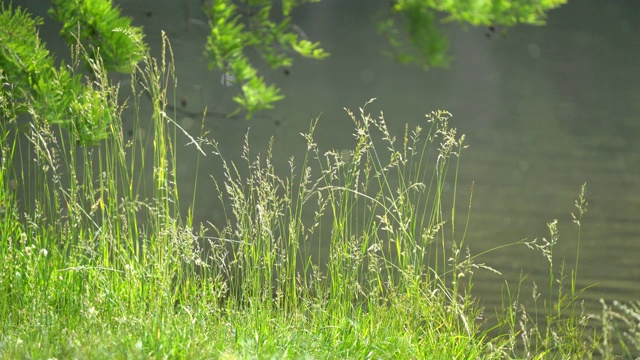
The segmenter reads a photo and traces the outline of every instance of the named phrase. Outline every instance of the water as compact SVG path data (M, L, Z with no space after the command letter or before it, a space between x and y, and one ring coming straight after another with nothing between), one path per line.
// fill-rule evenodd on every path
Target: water
M579 286L597 285L585 294L593 309L599 298L624 300L640 298L640 142L640 7L631 1L575 0L550 14L547 27L516 27L504 36L486 37L486 29L447 24L454 60L448 69L423 70L398 64L381 53L389 48L376 32L371 18L388 7L388 1L326 1L297 10L293 21L314 41L320 41L332 57L319 61L297 58L289 73L264 69L265 80L279 84L287 98L273 111L257 115L252 121L224 119L214 115L205 119L205 127L218 139L225 154L231 158L239 156L246 128L251 127L252 148L257 152L265 150L270 136L275 136L274 154L277 166L285 166L290 156L306 149L299 133L307 130L311 119L321 116L316 136L320 147L341 149L352 145L352 124L342 107L356 109L374 96L378 99L370 109L373 113L383 110L393 132L400 135L405 123L423 124L425 113L442 108L454 114L453 125L466 135L469 148L463 155L459 186L461 196L460 211L467 207L466 197L473 183L473 203L467 242L473 254L522 239L548 236L546 222L560 219L560 239L556 254L573 268L577 238L570 214L581 184L587 182L588 212L584 218L579 268ZM176 58L180 105L195 114L207 106L210 112L224 113L233 110L232 88L220 85L221 72L209 72L203 52L206 33L204 15L198 12L198 1L188 2L189 12L182 1L120 1L124 13L135 18L135 25L143 25L157 54L160 30L164 29L171 39ZM547 279L545 258L522 247L510 247L477 259L503 272L505 277L477 272L475 290L488 306L500 306L500 290L505 278L514 283L522 273L541 284ZM222 215L207 197L214 197L210 186L200 190L196 220L205 221L218 218ZM210 184L209 173L220 173L219 163L207 159L200 170L199 184ZM188 162L180 162L178 170L182 183L193 183L194 167ZM61 45L52 29L41 33L54 46ZM181 123L192 125L196 119L185 117ZM183 199L192 198L187 187Z

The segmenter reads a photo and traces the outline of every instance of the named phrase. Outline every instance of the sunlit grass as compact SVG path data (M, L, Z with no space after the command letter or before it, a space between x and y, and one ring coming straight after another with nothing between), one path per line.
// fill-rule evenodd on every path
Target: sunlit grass
M560 240L555 220L549 223L549 237L504 246L529 246L549 262L549 281L540 293L534 291L535 309L521 307L521 283L505 291L505 307L491 323L484 320L493 313L481 308L472 293L474 271L496 271L469 252L465 239L470 214L456 214L456 203L472 199L457 199L457 174L466 139L449 124L451 115L444 110L428 114L422 127L407 129L398 139L389 131L383 116L371 116L363 106L358 113L346 112L354 125L354 147L348 151L321 151L314 139L315 120L306 134L307 150L300 158L291 158L289 169L275 169L270 153L253 155L248 133L241 162L230 162L210 137L186 135L173 120L176 114L167 114L167 90L175 86L170 47L166 42L161 59L146 57L132 75L131 105L139 122L140 102L151 98L153 134L149 144L140 138L125 142L120 113L111 114L110 137L95 147L78 146L71 135L55 127L33 109L28 130L17 133L18 118L1 122L2 167L0 173L0 254L0 353L3 358L425 358L585 358L597 351L610 359L611 326L605 326L604 343L582 314L576 280L578 266L569 270L553 260L553 246ZM180 154L176 146L177 136L187 136L200 155L217 157L223 162L224 178L211 178L210 186L226 219L201 231L188 214L182 214L175 170ZM120 108L116 101L118 88L109 82L100 63L95 64L93 80L107 107ZM579 231L586 204L584 186L580 193L574 219ZM628 348L638 347L637 329L630 325ZM601 323L612 324L613 314L605 307ZM616 306L631 319L638 309Z

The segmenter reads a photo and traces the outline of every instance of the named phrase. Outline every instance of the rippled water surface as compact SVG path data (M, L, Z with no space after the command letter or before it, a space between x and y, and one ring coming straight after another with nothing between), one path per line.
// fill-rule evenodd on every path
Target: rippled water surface
M448 69L423 70L397 64L381 53L388 49L384 40L376 34L372 18L389 4L385 1L325 1L303 7L295 15L295 23L313 40L319 40L332 57L321 61L298 59L288 75L280 71L265 71L266 80L278 83L286 97L273 111L259 115L251 121L223 119L214 115L234 109L230 99L234 88L221 86L221 73L209 72L202 53L206 34L204 15L199 12L196 0L186 4L178 1L128 1L119 1L124 12L145 28L150 44L157 49L161 28L170 36L175 54L180 98L186 111L199 112L206 106L213 115L205 118L205 125L220 142L223 150L232 157L239 154L245 130L250 126L255 152L265 148L270 135L275 137L276 164L284 166L291 155L305 149L299 133L307 130L310 120L321 115L316 138L323 149L350 147L352 124L342 107L356 109L374 96L378 99L369 109L373 112L383 110L393 132L400 135L406 121L413 125L424 123L424 113L443 108L454 114L452 125L466 135L469 148L463 154L459 185L462 199L474 183L473 202L467 241L473 253L525 238L548 236L546 223L557 218L560 222L559 258L566 257L572 266L576 251L576 234L570 215L581 184L586 181L589 211L584 218L580 254L579 285L598 284L585 295L592 299L640 299L640 92L640 7L633 1L569 0L569 4L551 13L547 27L519 27L487 39L485 29L446 25L454 60ZM477 259L504 272L504 277L477 273L474 290L489 303L499 304L499 290L505 278L513 280L526 273L530 280L545 281L545 258L522 247L510 247ZM202 221L221 215L203 199L195 216ZM192 183L193 165L181 161L179 172L185 183ZM204 183L211 173L220 172L215 163L204 163L200 171ZM55 39L54 26L43 31L43 36ZM184 117L181 124L190 125L200 120ZM465 210L468 202L463 200L459 209Z

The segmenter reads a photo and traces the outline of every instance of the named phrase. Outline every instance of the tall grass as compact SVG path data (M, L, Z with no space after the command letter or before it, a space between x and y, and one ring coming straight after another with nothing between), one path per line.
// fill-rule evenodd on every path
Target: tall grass
M596 352L597 345L600 341L600 336L595 333L595 327L591 326L593 315L586 314L580 295L589 288L580 289L576 287L578 272L579 251L581 239L581 223L583 216L587 211L586 192L586 183L581 186L578 198L575 202L576 213L571 213L576 229L576 255L574 268L568 273L564 260L560 262L554 254L554 249L560 238L557 219L546 224L549 231L548 237L537 238L529 241L524 239L520 243L540 254L548 266L546 287L539 288L534 281L530 299L523 298L523 286L525 278L521 278L519 283L512 286L506 285L503 295L504 314L498 314L499 322L498 327L506 327L498 338L504 339L502 353L513 357L536 358L591 358ZM534 304L527 309L525 303Z
M10 357L73 356L74 351L98 351L123 334L137 334L137 339L125 339L125 348L114 344L105 354L115 350L129 352L132 343L151 344L167 340L158 332L165 327L163 314L196 287L182 284L196 277L195 268L199 261L197 237L189 230L190 224L179 216L179 199L175 182L175 132L169 132L171 121L165 111L169 81L173 81L173 69L166 63L164 50L160 63L147 55L144 63L132 75L133 105L137 109L145 91L152 102L153 152L149 157L147 145L141 141L125 141L120 112L111 114L110 138L94 147L78 147L72 135L55 128L35 110L30 111L31 121L26 131L16 133L18 118L3 123L5 159L2 175L4 213L1 232L3 236L2 251L4 261L2 268L3 351ZM101 63L92 61L91 73L87 80L101 101L92 105L118 108L118 86L110 83ZM149 166L153 168L151 181L147 181L144 169ZM136 123L146 118L136 113ZM18 191L12 190L11 183L18 184ZM101 347L93 348L92 342L100 342ZM88 107L86 114L90 116L95 113ZM140 329L134 332L126 331L128 327ZM89 341L79 346L73 341Z
M135 129L149 117L154 131L149 144L141 138L125 141L121 112L110 113L110 137L96 147L77 146L74 137L54 127L34 109L27 130L18 132L20 120L15 117L1 123L2 166L0 173L1 232L0 295L0 353L3 358L427 358L590 357L594 350L585 342L586 318L579 310L580 289L576 289L577 262L567 282L564 269L556 271L552 249L558 238L555 221L549 224L550 240L525 242L549 261L549 281L540 321L519 305L519 291L506 293L508 305L492 327L480 320L485 314L471 293L475 270L496 271L476 260L465 243L469 214L456 214L457 197L457 176L465 141L449 123L451 115L443 110L427 114L424 127L407 128L398 140L388 130L384 116L372 117L363 106L357 114L346 112L354 125L354 147L348 151L322 150L312 136L319 121L314 121L305 135L308 150L285 171L275 168L270 149L264 154L252 154L248 133L241 162L229 162L215 141L203 136L190 137L174 121L176 114L167 114L168 90L176 86L170 45L165 41L160 60L148 55L132 74L130 106L135 110ZM224 177L212 177L211 184L226 220L196 231L192 219L194 199L181 207L177 184L178 138L186 136L201 156L215 156L222 160ZM88 81L96 90L97 106L118 108L118 86L110 82L101 63L95 61ZM577 228L586 208L583 187L578 203ZM140 114L141 103L150 99L152 114Z

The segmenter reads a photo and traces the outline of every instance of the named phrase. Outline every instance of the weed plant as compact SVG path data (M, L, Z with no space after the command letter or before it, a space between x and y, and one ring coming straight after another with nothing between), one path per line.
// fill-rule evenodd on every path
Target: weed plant
M166 41L160 60L147 56L133 71L130 105L136 112L136 124L147 117L138 112L141 102L151 98L153 135L150 145L139 139L124 141L117 85L111 84L100 61L93 61L93 76L86 82L94 85L105 108L112 108L108 138L96 147L77 146L73 134L52 126L35 107L30 109L31 123L26 131L18 132L18 116L1 122L2 157L0 173L0 254L0 356L4 358L363 358L589 358L594 351L586 340L587 319L579 310L576 264L568 278L554 267L553 245L559 240L555 222L550 223L550 240L521 242L542 253L549 263L549 281L543 306L531 315L519 305L520 288L506 291L507 304L493 327L481 320L485 312L471 294L474 271L490 268L472 257L464 240L470 215L456 216L457 174L464 141L449 124L450 114L442 110L427 115L425 127L407 128L399 140L390 133L383 116L373 117L362 108L358 114L347 112L354 124L355 147L349 151L321 151L312 135L319 121L314 121L305 135L307 150L302 159L291 159L288 174L282 177L274 167L271 154L252 154L247 135L241 163L227 161L214 141L203 135L191 138L167 113L167 90L175 86L170 47ZM197 231L192 221L193 209L182 215L175 171L179 156L177 137L186 135L202 156L219 156L225 176L210 183L226 216L225 222ZM575 219L578 226L586 208L583 186ZM11 97L5 97L0 104L11 110ZM326 258L318 255L328 248Z

